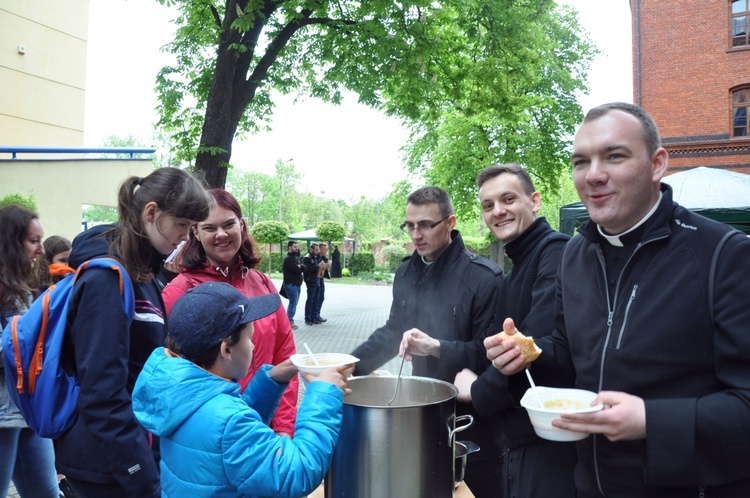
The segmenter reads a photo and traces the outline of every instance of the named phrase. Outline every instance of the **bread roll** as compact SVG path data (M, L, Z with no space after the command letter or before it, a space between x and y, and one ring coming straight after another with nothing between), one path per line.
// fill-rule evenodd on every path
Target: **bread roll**
M508 334L504 331L499 334L503 340L512 339L521 350L526 362L531 362L538 358L542 351L535 343L532 336L527 337L519 331L517 330L512 334Z

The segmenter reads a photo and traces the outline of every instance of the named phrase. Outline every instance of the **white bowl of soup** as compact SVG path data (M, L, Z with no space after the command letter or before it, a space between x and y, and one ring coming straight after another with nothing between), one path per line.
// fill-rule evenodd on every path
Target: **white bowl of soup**
M532 388L528 389L521 400L521 404L526 410L536 434L541 438L554 441L575 441L583 439L590 434L562 429L552 425L552 421L561 418L561 413L585 413L598 411L604 408L602 404L591 406L598 393L579 389L557 388L538 386L536 389L539 399L542 403L541 407Z
M360 360L356 357L348 354L338 353L314 353L313 355L307 354L293 354L290 358L293 364L297 367L299 371L305 373L318 374L327 368L356 363Z

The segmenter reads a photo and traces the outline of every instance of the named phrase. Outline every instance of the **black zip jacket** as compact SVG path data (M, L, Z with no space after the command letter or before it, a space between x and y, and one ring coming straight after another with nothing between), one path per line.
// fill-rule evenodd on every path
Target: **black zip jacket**
M526 498L541 497L567 498L575 496L573 473L577 458L575 444L549 441L539 438L535 433L525 409L514 401L508 390L508 377L489 367L471 386L472 403L479 415L502 429L499 444L504 453L501 489L500 496L510 496L515 493ZM555 279L565 244L571 237L554 231L544 218L538 218L515 240L505 245L505 251L514 265L500 286L495 316L496 322L488 332L492 334L502 331L502 323L508 317L512 318L518 330L537 339L553 332L555 324ZM535 373L535 381L542 386L572 386L573 378L540 376Z
M319 256L309 253L303 258L302 262L304 267L304 282L309 286L317 286L317 281L318 279L317 274L318 270Z
M554 283L565 244L571 237L553 230L544 218L539 218L519 237L505 246L505 250L513 263L513 268L502 282L498 295L496 322L488 332L492 334L502 331L502 322L509 317L513 319L517 329L529 336L539 338L552 333L555 325ZM472 384L472 403L482 417L498 416L497 421L502 427L507 446L513 448L543 441L536 435L524 409L515 403L507 390L507 378L494 368L490 368ZM538 385L551 386L570 385L574 380L558 376L547 378L535 375Z
M604 390L622 391L644 399L647 435L645 440L613 442L598 434L577 442L579 461L576 471L576 486L582 496L633 497L731 497L750 496L750 305L750 239L727 226L700 216L672 202L672 188L662 183L662 198L657 210L644 225L643 234L612 287L607 282L601 245L607 243L598 235L595 224L588 222L580 227L579 234L567 244L556 285L557 331L539 341L543 352L534 365L534 374L546 368L555 373L563 369L576 374L576 387L597 392ZM718 244L728 232L733 233L717 254Z

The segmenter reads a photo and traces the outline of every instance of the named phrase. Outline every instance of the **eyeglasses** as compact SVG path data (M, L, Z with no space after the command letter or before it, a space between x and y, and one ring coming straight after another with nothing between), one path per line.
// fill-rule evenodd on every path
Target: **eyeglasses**
M436 222L421 221L415 225L409 222L404 222L399 228L410 235L416 230L423 234L430 231L451 216L449 215L440 220Z

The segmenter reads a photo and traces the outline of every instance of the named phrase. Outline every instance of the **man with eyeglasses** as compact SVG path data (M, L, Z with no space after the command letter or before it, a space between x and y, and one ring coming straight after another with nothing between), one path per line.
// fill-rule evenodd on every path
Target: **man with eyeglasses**
M502 330L505 317L511 317L520 331L537 338L549 334L555 327L554 282L566 242L571 237L554 231L546 220L538 215L542 201L527 170L515 164L503 164L486 167L477 177L480 203L485 223L499 241L503 242L505 251L514 266L501 284L496 309L497 323L487 332L494 334ZM502 430L503 457L497 460L494 472L498 483L497 498L519 497L530 498L575 498L574 467L577 460L575 443L549 442L536 436L525 409L513 404L507 392L508 379L493 367L479 375L466 368L457 375L454 382L459 390L458 401L472 404L480 417L489 419ZM564 377L544 377L535 375L535 380L539 385L552 386L565 381ZM574 379L566 379L570 386Z
M393 283L393 300L388 321L351 353L361 360L355 364L355 375L368 375L398 354L413 362L413 375L435 378L452 383L457 373L466 368L480 372L489 366L482 342L483 335L492 323L496 296L503 272L495 263L467 251L458 230L454 230L456 219L449 195L439 187L423 187L407 196L406 218L401 227L411 238L416 250L398 268ZM486 470L484 462L499 458L500 451L496 443L497 429L488 424L476 423L462 434L462 438L480 444L480 451L469 456L465 480L474 495L479 498L496 496L498 483ZM459 404L456 413L476 415L471 404Z

